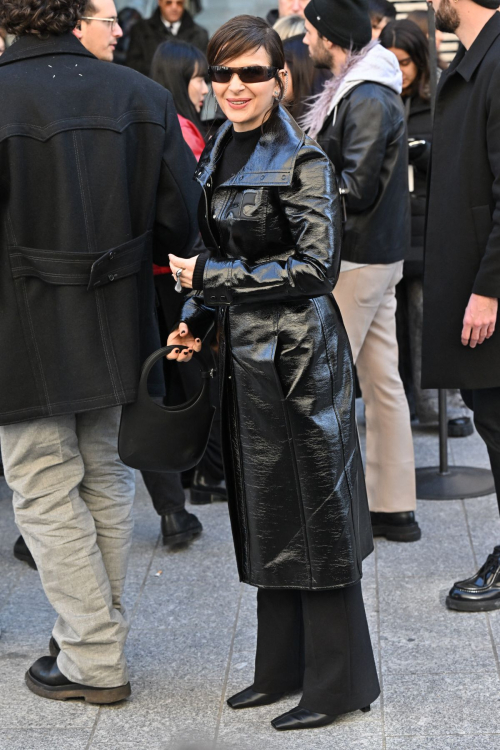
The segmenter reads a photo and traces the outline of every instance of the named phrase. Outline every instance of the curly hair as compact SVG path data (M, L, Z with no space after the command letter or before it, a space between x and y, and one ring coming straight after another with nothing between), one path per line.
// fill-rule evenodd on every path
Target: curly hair
M43 37L49 35L59 35L67 33L74 29L87 4L87 0L3 0L0 4L0 26L4 27L8 33L18 36L31 34Z

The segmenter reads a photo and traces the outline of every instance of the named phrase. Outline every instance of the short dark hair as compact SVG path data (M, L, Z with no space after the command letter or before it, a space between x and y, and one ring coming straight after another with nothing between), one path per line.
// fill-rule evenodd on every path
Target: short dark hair
M0 7L0 25L4 27L8 33L18 36L30 34L40 36L65 34L73 30L84 11L87 0L2 0Z
M267 22L258 17L249 15L241 15L233 18L222 25L214 34L209 43L207 51L208 62L210 66L221 65L232 60L237 57L263 48L268 54L270 61L270 65L280 70L284 69L285 59L282 41L277 32L269 26ZM271 122L272 118L285 94L285 87L281 78L277 74L276 79L280 93L278 98L274 100L267 122Z
M204 54L192 44L176 39L172 39L159 45L153 57L150 75L152 79L169 90L173 97L177 113L194 123L200 130L202 125L198 114L189 97L188 90L189 83L194 75L206 77L208 70L207 60Z
M393 3L388 0L368 0L370 19L377 24L381 22L383 18L396 19L397 12Z
M428 101L430 97L430 58L427 38L420 28L412 21L406 19L391 22L385 26L380 35L380 43L386 48L396 48L404 50L409 56L418 69L417 77L413 85L413 93L418 93L421 98Z

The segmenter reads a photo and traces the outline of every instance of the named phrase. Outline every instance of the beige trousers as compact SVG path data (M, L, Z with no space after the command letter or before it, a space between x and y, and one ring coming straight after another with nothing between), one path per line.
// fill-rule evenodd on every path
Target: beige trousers
M415 510L416 503L415 463L409 409L398 368L398 352L395 316L396 308L395 287L402 277L403 261L392 264L374 264L341 273L334 294L341 311L352 349L365 406L366 424L366 481L370 510L377 512L399 512Z
M76 683L105 688L117 687L129 682L124 652L128 623L122 600L133 528L132 508L135 491L135 473L118 458L117 445L121 406L78 414L59 416L0 427L0 441L6 481L12 490L16 522L36 562L46 595L58 615L52 634L61 649L58 659L58 667L66 677Z

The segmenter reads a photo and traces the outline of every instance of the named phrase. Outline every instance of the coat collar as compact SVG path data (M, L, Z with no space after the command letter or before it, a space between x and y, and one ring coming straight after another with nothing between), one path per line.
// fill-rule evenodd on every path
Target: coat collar
M292 182L296 158L300 148L304 143L305 137L304 133L291 116L281 105L275 117L272 129L261 136L254 151L243 169L223 184L226 186L289 186ZM228 120L218 131L203 153L194 177L204 187L214 172L229 138L232 127L232 123Z
M35 35L24 35L18 38L0 57L0 66L25 59L48 55L63 54L73 54L94 57L94 55L88 51L72 33L68 33L62 35L50 36L44 40Z
M487 22L467 52L462 46L451 66L450 74L455 72L461 75L465 81L469 82L477 68L481 63L489 49L500 34L500 13L495 12L491 19Z

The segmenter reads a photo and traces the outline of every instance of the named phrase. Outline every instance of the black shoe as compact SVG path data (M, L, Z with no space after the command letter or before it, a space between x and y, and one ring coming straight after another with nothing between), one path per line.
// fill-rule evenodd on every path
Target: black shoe
M50 641L49 642L49 652L51 656L57 658L61 650L54 637L51 637Z
M227 500L227 492L226 485L224 480L214 480L197 469L194 474L190 489L190 498L191 504L199 505L202 504L208 504L219 501L223 502Z
M271 723L274 728L279 731L295 730L315 728L323 727L331 724L335 721L337 717L314 712L299 706L272 720ZM370 706L360 709L365 713L370 711Z
M27 546L23 537L19 536L14 546L13 551L14 556L19 560L24 562L28 564L32 569L37 570L37 566L32 556L30 551Z
M457 418L448 420L448 437L454 437L458 438L470 436L474 433L474 428L471 419L465 416Z
M60 672L55 657L45 656L36 661L27 672L25 677L28 688L39 696L55 700L65 700L73 698L80 698L90 703L101 704L109 704L118 702L123 700L131 695L130 683L113 688L99 688L72 683Z
M268 705L277 702L282 699L285 693L276 693L272 694L266 693L260 693L253 690L253 687L249 687L227 699L227 704L234 709L239 709L256 707Z
M383 536L388 540L402 542L411 542L418 541L421 537L421 530L418 523L415 518L415 514L412 510L405 512L385 513L377 512L370 512L371 518L373 537Z
M500 609L500 546L496 546L483 565L475 575L468 579L454 583L446 600L446 604L449 609L472 612L479 612Z
M202 533L203 529L202 525L196 516L183 509L179 511L162 516L161 521L161 527L163 538L163 544L169 547L180 545L191 541Z

